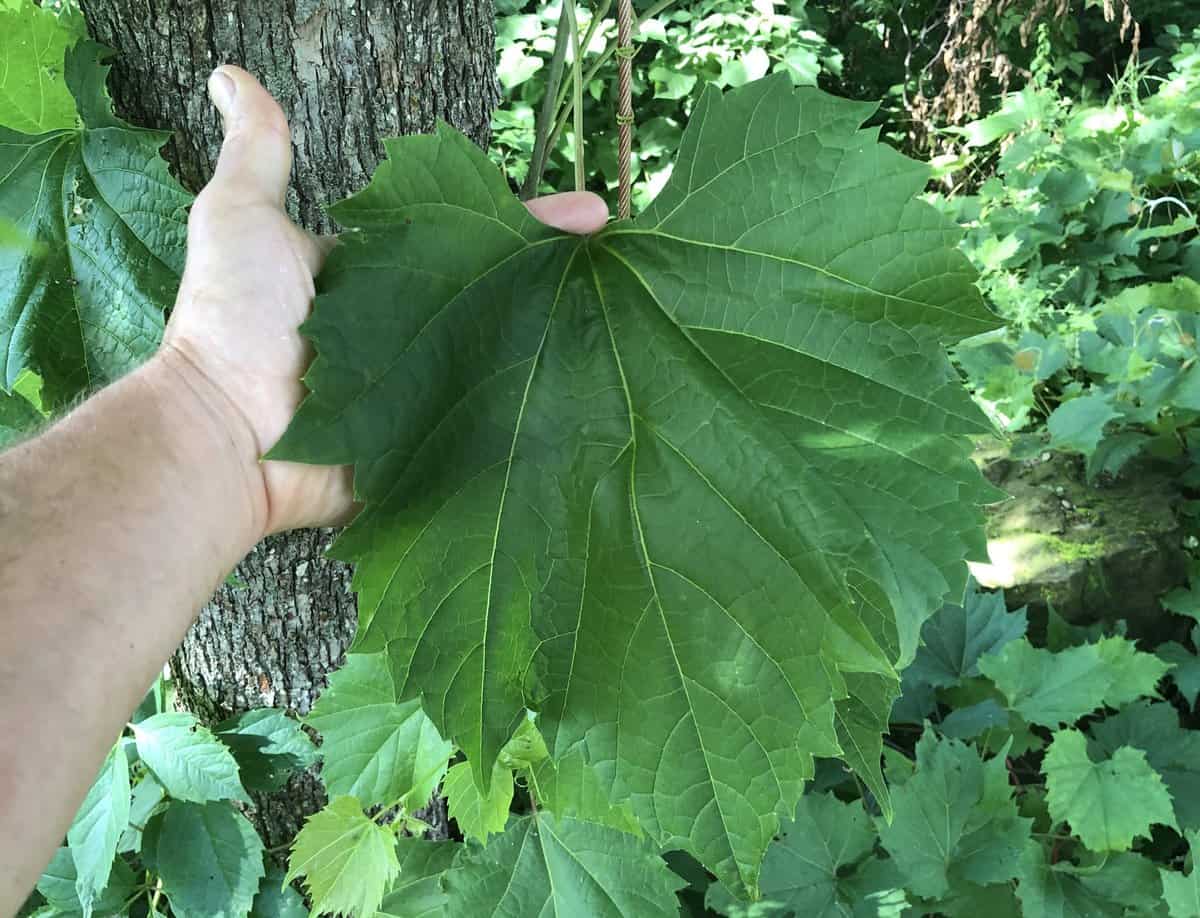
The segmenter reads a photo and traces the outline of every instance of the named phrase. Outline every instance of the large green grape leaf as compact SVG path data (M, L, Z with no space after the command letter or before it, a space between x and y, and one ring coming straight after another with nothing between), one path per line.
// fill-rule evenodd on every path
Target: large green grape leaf
M772 77L722 95L711 88L699 99L670 181L646 214L582 240L540 225L511 195L500 172L456 131L396 140L369 188L333 210L348 231L322 275L315 314L305 327L319 353L305 380L312 391L273 457L354 465L363 511L334 551L357 564L361 652L387 651L400 697L421 697L437 728L467 754L477 782L486 788L495 759L530 707L555 759L580 746L615 800L626 800L656 842L690 851L737 890L753 891L761 855L812 772L812 755L845 755L887 806L879 768L880 735L897 690L896 668L913 656L922 619L965 588L964 558L984 553L977 505L995 497L970 462L964 435L989 429L947 363L942 344L992 327L950 223L917 199L927 172L858 127L871 109Z
M537 816L514 820L505 833L486 847L460 856L454 869L445 874L448 915L488 915L497 918L525 918L529 916L593 916L597 918L675 918L680 911L675 891L684 884L647 842L611 828L569 818L556 818L544 811Z
M24 369L33 369L44 381L43 393L48 409L60 408L82 392L122 375L154 351L161 335L164 309L172 303L183 267L187 207L192 199L171 176L158 151L168 134L134 128L115 119L103 87L108 68L100 63L107 50L84 39L66 54L66 81L75 96L83 127L30 135L0 126L0 218L36 244L26 247L0 247L0 390L9 391Z

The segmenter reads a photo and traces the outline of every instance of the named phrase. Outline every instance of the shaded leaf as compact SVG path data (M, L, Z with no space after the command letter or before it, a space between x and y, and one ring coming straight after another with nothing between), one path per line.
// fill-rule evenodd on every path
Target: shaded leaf
M217 736L230 750L237 762L242 783L248 790L263 791L278 790L284 786L292 773L305 769L316 762L318 757L316 748L302 729L299 722L279 709L253 709L220 723L214 728Z
M155 866L174 915L180 918L243 918L249 913L264 874L263 844L250 822L227 803L196 804L173 801L164 813L157 836Z
M398 879L385 896L376 914L378 918L439 918L446 914L447 897L443 887L443 878L465 847L457 842L431 842L409 837L397 838L400 867Z
M1200 918L1200 872L1196 867L1195 855L1200 851L1200 832L1187 832L1186 836L1189 847L1193 855L1192 869L1185 874L1160 868L1159 872L1163 888L1163 897L1168 907L1171 918Z

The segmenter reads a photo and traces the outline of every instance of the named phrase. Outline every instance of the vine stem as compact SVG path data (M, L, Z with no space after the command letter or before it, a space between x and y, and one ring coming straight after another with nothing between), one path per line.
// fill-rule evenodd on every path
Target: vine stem
M581 47L574 0L563 0L563 12L569 28L572 53L572 72L574 127L575 145L574 160L575 191L585 191L586 178L585 169L585 140L583 131L582 76ZM547 99L552 95L547 91Z
M521 189L520 198L527 200L535 196L543 175L547 159L557 140L559 129L552 129L557 96L564 72L569 23L568 7L573 11L573 4L565 0L556 33L555 46L549 68L546 91L536 122L534 145L527 175Z
M618 127L618 219L624 220L630 218L631 206L631 161L633 116L631 83L632 77L632 59L635 52L632 45L633 13L631 0L617 0L618 37L616 51L618 59L618 109L616 118Z

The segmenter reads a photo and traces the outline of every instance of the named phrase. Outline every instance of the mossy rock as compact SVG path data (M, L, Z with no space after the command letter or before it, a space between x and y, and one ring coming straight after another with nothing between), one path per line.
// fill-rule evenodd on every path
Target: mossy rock
M989 479L1012 498L989 509L988 530L990 564L972 564L973 575L986 587L1003 588L1010 606L1030 605L1035 616L1049 604L1068 622L1082 625L1126 619L1131 636L1158 640L1170 637L1175 623L1160 607L1159 596L1186 581L1188 557L1182 546L1184 533L1174 509L1181 499L1175 474L1169 468L1146 463L1131 465L1119 479L1100 486L1087 484L1075 457L1047 453L1034 460L1016 461L993 449L978 451L977 460Z

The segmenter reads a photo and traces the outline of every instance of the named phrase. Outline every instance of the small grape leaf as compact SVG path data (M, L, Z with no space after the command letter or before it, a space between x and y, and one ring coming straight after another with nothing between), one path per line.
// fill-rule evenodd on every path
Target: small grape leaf
M263 843L249 821L227 803L196 804L173 801L164 813L156 840L155 866L174 915L184 918L242 918L249 913L265 872Z
M1189 706L1194 705L1197 697L1200 696L1200 657L1179 642L1171 641L1160 645L1155 649L1154 653L1172 667L1168 674Z
M230 799L250 803L249 799L239 779L238 765L231 752L190 714L182 712L165 712L131 725L139 756L170 796L176 800L200 803Z
M438 729L464 751L480 786L527 709L534 709L552 757L579 745L660 845L686 848L726 881L752 893L763 852L813 770L813 755L844 755L888 807L879 767L880 735L896 693L896 670L914 654L921 621L965 587L964 557L985 556L978 505L998 498L970 462L967 435L991 430L944 355L943 344L997 326L978 296L953 223L917 199L928 173L860 128L873 106L833 98L777 75L723 94L710 87L697 101L669 181L646 213L587 238L569 236L534 221L484 154L451 129L393 141L369 188L331 211L347 231L323 270L316 309L305 328L318 354L305 379L311 392L271 457L355 466L355 489L365 508L334 549L356 563L360 652L388 651L399 697L421 699Z
M992 698L988 698L975 704L953 710L937 725L937 729L945 736L963 741L973 739L989 729L1009 727L1011 714Z
M281 710L265 708L250 710L218 724L214 729L217 738L229 748L238 764L240 778L245 788L256 791L269 791L281 789L292 773L306 768L315 763L318 757L316 747L303 731L299 722Z
M879 821L879 839L906 878L906 888L924 898L944 897L956 886L966 881L981 886L1004 882L1016 876L1020 855L1033 821L1020 817L1011 796L1003 754L984 764L975 750L956 740L938 739L933 730L926 730L917 746L916 772L894 791L895 816L891 823Z
M1030 839L1021 857L1017 894L1026 916L1045 916L1049 918L1123 918L1130 914L1149 915L1161 895L1153 863L1143 857L1126 853L1108 855L1099 871L1092 868L1077 868L1068 862L1049 864L1042 844Z
M285 872L272 864L266 872L253 901L248 918L308 918L309 912L300 894L285 881Z
M312 901L311 914L346 912L355 915L371 915L377 910L387 889L400 869L396 851L396 837L391 829L379 825L365 815L358 800L349 796L340 796L333 799L325 808L308 818L293 843L286 882L302 877Z
M400 868L398 879L385 896L376 914L376 918L441 918L446 915L447 897L443 887L443 878L452 867L465 846L456 842L431 842L409 837L397 838Z
M937 688L959 685L964 679L979 675L978 661L983 655L997 651L1010 642L1024 636L1027 629L1026 609L1008 612L1002 592L982 592L972 580L961 605L947 604L925 623L922 629L922 646L918 648L914 661L904 672L905 678Z
M124 743L119 742L111 749L68 830L67 839L77 874L76 889L85 918L89 918L108 884L112 866L122 834L125 830L130 816L131 792L128 764Z
M401 805L411 811L427 804L446 771L454 746L443 739L424 712L418 699L399 703L386 654L348 654L344 666L331 676L328 688L321 694L305 722L322 734L323 781L331 796L354 795L364 805Z
M1191 618L1196 622L1200 622L1200 578L1191 578L1187 588L1179 587L1168 592L1160 598L1160 603L1164 609L1175 614Z
M83 907L79 900L77 892L77 875L71 851L66 847L61 847L41 875L36 886L38 892L44 897L56 916L76 916L83 914ZM99 899L93 903L93 915L97 918L108 918L125 912L124 906L137 886L132 870L122 858L116 858L112 863L108 883Z
M1095 452L1106 424L1121 415L1112 407L1112 397L1109 393L1084 395L1061 404L1047 417L1046 425L1050 435L1050 444L1053 448L1078 452L1088 456Z
M69 48L82 34L79 17L61 16L28 0L24 0L12 9L0 9L0 126L31 134L73 127L77 124L75 104L64 80L64 56Z
M996 653L983 657L979 664L981 670L1007 698L1010 708L1030 723L1051 727L1072 723L1101 706L1119 707L1142 696L1153 695L1157 683L1171 666L1152 654L1138 651L1132 641L1114 636L1059 652L1034 647L1026 640L1012 641Z
M1042 764L1047 790L1046 798L1051 816L1057 822L1067 822L1086 847L1097 853L1127 851L1137 836L1149 837L1151 824L1160 824L1178 828L1170 796L1160 777L1148 764L1144 751L1122 746L1109 758L1096 762L1089 757L1086 738L1078 730L1066 729L1055 732Z
M51 411L65 406L82 392L120 376L153 352L161 336L164 311L173 301L183 266L187 210L192 198L174 181L158 151L170 134L134 128L114 119L102 90L108 67L100 63L108 51L83 39L67 54L67 79L85 121L82 128L28 135L0 126L0 217L37 244L27 249L0 248L0 389L9 393L21 372L30 368L43 378L45 403Z
M458 824L460 830L466 838L486 843L490 834L504 832L514 791L512 772L496 761L489 789L485 792L476 783L471 766L466 762L461 762L448 769L441 791L447 800L448 813Z
M1197 868L1197 856L1200 852L1200 832L1190 831L1184 834L1192 855L1192 866L1190 871L1183 873L1160 868L1159 872L1163 888L1163 898L1168 906L1170 918L1200 918L1200 872Z
M648 842L611 828L541 812L536 819L528 816L514 821L504 833L485 848L463 853L454 869L445 875L448 915L557 915L596 918L679 918L679 904L675 892L684 885Z
M1120 712L1090 726L1089 751L1095 759L1114 755L1121 747L1127 746L1143 751L1150 765L1162 778L1173 800L1176 817L1182 829L1200 829L1200 732L1181 728L1177 712L1171 704L1142 701L1123 708Z
M861 801L843 803L831 794L807 794L800 800L794 820L783 822L780 837L768 850L764 860L759 887L764 898L795 914L820 918L838 918L852 911L856 900L849 895L845 882L854 867L868 856L874 848L876 834Z

